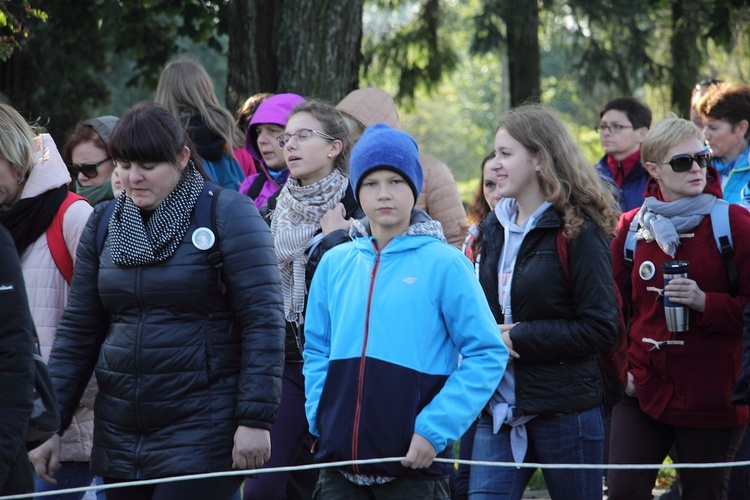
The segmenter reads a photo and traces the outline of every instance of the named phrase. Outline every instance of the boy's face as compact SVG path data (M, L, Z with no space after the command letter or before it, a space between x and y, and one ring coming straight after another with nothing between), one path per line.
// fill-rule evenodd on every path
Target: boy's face
M403 176L393 171L384 169L371 172L365 176L360 185L359 196L360 205L369 219L373 235L379 240L385 238L389 239L402 234L409 226L412 209L416 203L410 186Z

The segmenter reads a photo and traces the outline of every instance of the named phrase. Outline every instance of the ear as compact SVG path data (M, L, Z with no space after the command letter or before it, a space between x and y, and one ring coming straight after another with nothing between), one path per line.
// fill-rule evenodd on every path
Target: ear
M746 135L748 130L748 126L749 126L748 120L744 119L740 121L734 126L734 131L738 132L738 135L740 135L744 138Z
M185 145L182 150L178 153L177 157L180 168L182 171L186 167L190 159L190 149Z
M336 158L341 152L343 148L343 144L339 139L332 141L329 145L328 156L332 158Z
M645 165L646 170L647 170L651 177L658 181L659 179L659 172L658 165L652 162L646 162Z
M541 171L541 164L539 160L539 154L537 151L532 157L531 163L536 173Z
M637 135L639 144L642 143L645 137L649 130L647 127L641 127L635 131Z

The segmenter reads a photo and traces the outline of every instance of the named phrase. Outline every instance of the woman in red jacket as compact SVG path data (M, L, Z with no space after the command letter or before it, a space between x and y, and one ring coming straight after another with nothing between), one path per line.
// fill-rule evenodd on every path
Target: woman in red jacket
M734 406L730 397L741 366L742 313L750 298L750 212L737 205L728 206L729 223L735 251L734 259L739 279L739 291L733 296L727 267L715 242L710 214L715 205L722 203L718 173L709 165L712 153L704 146L704 137L699 128L687 120L672 118L661 121L648 132L642 146L642 157L650 176L643 207L622 215L612 249L614 275L623 297L630 302L630 327L628 341L628 382L625 398L614 407L609 462L613 464L644 463L661 463L673 445L678 463L732 461L749 419L747 406ZM725 499L729 468L690 468L680 470L684 499ZM651 499L657 470L610 470L608 477L609 499ZM667 327L664 304L665 297L674 304L689 307L689 322L687 332L670 332ZM673 260L689 261L688 278L673 279L664 287L662 264ZM624 250L631 225L638 229L632 266L625 263Z

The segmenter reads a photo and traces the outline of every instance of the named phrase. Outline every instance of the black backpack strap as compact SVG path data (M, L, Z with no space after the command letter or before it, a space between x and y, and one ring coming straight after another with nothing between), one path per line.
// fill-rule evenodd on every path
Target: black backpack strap
M114 212L117 202L117 198L106 202L108 204L101 217L98 224L96 234L96 243L97 253L100 255L104 245L108 231L109 222Z
M220 251L220 239L216 224L216 208L218 199L221 192L224 188L212 183L206 182L203 191L199 196L194 209L195 219L197 228L209 228L214 236L214 241L211 247L205 250L206 255L209 262L218 272L218 286L224 295L227 291L222 279L223 257Z
M264 172L260 171L252 183L250 187L247 195L254 200L255 200L262 190L267 178Z

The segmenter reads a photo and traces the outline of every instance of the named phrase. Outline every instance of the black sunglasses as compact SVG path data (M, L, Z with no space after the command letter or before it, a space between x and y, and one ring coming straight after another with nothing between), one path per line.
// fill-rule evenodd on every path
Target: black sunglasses
M97 175L97 167L102 164L110 160L112 157L108 157L96 163L76 164L74 163L67 166L73 178L77 177L79 172L83 174L87 179L94 179Z
M700 151L694 155L682 154L674 156L667 162L663 162L662 164L669 164L674 172L684 172L689 171L692 167L693 162L697 163L700 168L702 169L707 167L713 158L711 151L707 150Z

